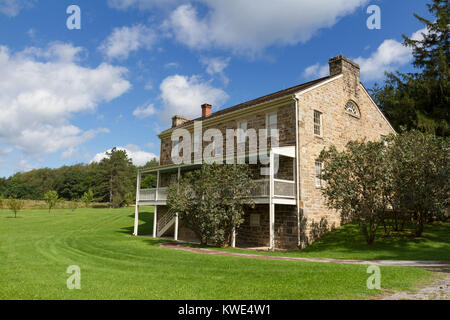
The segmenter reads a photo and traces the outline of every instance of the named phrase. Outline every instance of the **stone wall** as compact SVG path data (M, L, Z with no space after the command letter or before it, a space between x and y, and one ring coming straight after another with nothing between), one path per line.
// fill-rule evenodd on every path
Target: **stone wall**
M240 122L247 121L247 129L255 129L258 135L259 129L266 129L266 119L267 115L276 112L278 117L279 141L279 146L293 146L296 142L295 136L296 132L295 127L295 108L293 104L289 104L284 106L242 116L235 119L229 120L210 126L204 124L208 122L204 122L203 133L208 129L212 128L220 130L224 139L223 146L223 154L226 155L226 129L237 129ZM165 165L172 164L171 157L172 144L171 137L165 137L161 139L160 162L161 165ZM234 152L237 153L237 141L235 138L235 143ZM203 148L204 148L212 142L203 142ZM248 152L248 139L246 149Z
M341 224L339 213L326 207L320 189L315 186L315 162L323 149L332 145L336 146L339 150L343 150L348 142L352 140L365 140L379 141L382 137L394 132L377 107L366 92L359 80L359 69L347 63L343 71L343 77L328 83L304 94L299 97L299 115L300 173L301 207L303 211L303 223L305 228L306 238L310 244L316 225L322 226L326 225L330 228ZM321 112L323 120L323 135L319 137L314 135L314 110ZM360 118L355 117L345 112L345 105L350 100L356 102L360 111Z

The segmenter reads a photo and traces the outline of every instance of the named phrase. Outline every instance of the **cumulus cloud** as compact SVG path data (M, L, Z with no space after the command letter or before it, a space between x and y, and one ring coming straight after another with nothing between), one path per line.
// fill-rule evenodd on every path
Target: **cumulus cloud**
M131 52L137 51L143 48L150 50L156 39L156 33L149 27L140 24L130 27L125 26L120 28L115 28L105 41L100 45L99 50L110 59L116 59L123 60L128 58Z
M318 0L314 1L304 0L281 0L277 1L269 0L259 0L257 4L253 1L231 0L224 1L208 0L198 0L193 2L200 3L208 8L206 14L200 15L198 8L195 4L183 4L177 7L166 20L163 26L179 42L184 44L193 49L208 49L215 47L227 49L239 54L254 55L273 45L293 45L306 42L320 29L331 27L336 24L341 17L351 14L358 8L367 3L369 0Z
M126 151L127 154L130 159L132 159L133 164L137 166L143 166L148 162L154 159L159 159L158 158L155 154L146 152L141 150L138 146L134 145L128 145L125 147L117 147L118 150ZM90 163L98 162L97 163L107 157L106 153L111 151L111 149L104 152L96 154Z
M367 58L359 57L354 60L360 65L362 78L365 80L375 80L383 78L385 72L391 72L404 65L410 63L413 57L411 48L403 46L403 44L393 39L386 39L371 56ZM419 30L412 34L411 38L414 40L423 40L423 34L428 32L426 28Z
M192 118L198 117L201 113L201 105L205 103L211 104L215 107L219 107L223 105L228 98L228 95L221 89L213 87L209 81L203 81L201 77L197 76L191 76L173 75L164 79L160 86L161 94L160 96L163 102L164 109L160 117L167 123L173 115L181 115Z
M385 72L391 72L409 63L412 59L412 51L409 47L405 47L402 43L394 39L387 39L368 57L359 57L352 59L361 66L361 79L368 81L382 79L384 76ZM303 74L305 78L322 77L328 74L328 65L322 65L318 63L306 68ZM414 40L422 40L424 35L428 32L426 28L419 30L412 34L411 38Z
M109 131L103 128L84 131L70 123L70 118L74 115L81 112L93 112L99 103L108 102L120 96L130 88L130 84L124 77L127 71L125 68L102 64L94 68L83 67L77 63L79 56L83 49L69 44L52 44L47 49L37 48L28 48L20 52L12 53L7 46L0 46L0 69L2 73L0 81L0 142L14 147L26 153L36 156L67 150L93 138L99 133Z
M134 116L141 119L149 117L155 114L156 112L156 110L153 104L149 104L149 105L141 107L136 108L133 113Z
M206 71L209 75L213 76L217 75L221 78L225 85L229 84L229 80L225 75L224 71L228 66L229 64L231 59L229 58L217 57L210 58L205 57L201 58L201 63L206 67Z
M20 12L23 9L27 7L32 6L35 0L4 0L0 1L0 13L2 13L8 16L13 17L17 16Z
M304 72L303 71L303 76L308 79L313 78L321 78L327 76L329 73L329 66L327 65L321 65L320 63L316 63L316 64L310 66L306 68Z
M151 9L157 7L161 8L168 7L178 4L183 2L183 0L108 0L108 5L113 8L117 9L122 10L135 7L144 10Z

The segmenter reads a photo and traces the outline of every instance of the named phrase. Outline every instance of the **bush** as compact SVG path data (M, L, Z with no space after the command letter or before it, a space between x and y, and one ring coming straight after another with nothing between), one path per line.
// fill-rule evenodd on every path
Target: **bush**
M222 247L229 246L233 232L238 230L239 226L243 223L244 206L255 206L250 196L255 184L250 178L250 173L247 165L232 165L204 164L200 170L189 172L179 183L169 187L167 204L171 212L178 213L181 221L196 234L204 245L210 242Z
M415 223L415 236L421 236L425 223L432 222L443 218L449 205L450 193L450 147L449 138L441 138L414 130L389 138L390 144L387 155L390 166L392 189L392 205L395 210L410 213L411 220Z
M388 204L386 194L386 190L388 189L389 181L386 171L387 163L384 156L386 147L383 142L349 142L345 151L338 152L334 146L327 150L323 150L320 156L320 160L324 166L321 178L326 182L321 191L325 197L327 205L331 208L336 209L341 211L342 219L348 221L354 221L358 222L368 244L373 244L378 226L379 218L380 214L386 211Z
M8 200L6 201L9 209L14 212L14 217L17 218L17 214L24 206L24 201L20 199L10 196Z

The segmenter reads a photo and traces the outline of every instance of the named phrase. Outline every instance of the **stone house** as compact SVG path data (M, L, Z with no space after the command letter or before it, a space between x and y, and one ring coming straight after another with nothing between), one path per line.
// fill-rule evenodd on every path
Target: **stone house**
M264 145L267 161L268 176L261 176L256 169L255 179L258 187L253 196L257 207L246 212L245 220L233 238L233 246L246 247L267 247L271 249L291 249L307 245L331 228L341 225L339 212L326 208L321 192L320 172L323 165L316 160L323 148L332 145L342 150L349 141L362 139L379 140L395 131L360 81L360 67L355 63L342 55L329 60L330 72L329 76L274 93L213 113L209 104L202 105L202 118L192 120L178 115L173 118L172 128L164 131L158 136L161 140L160 167L139 170L134 235L138 235L139 206L153 205L155 209L153 236L173 236L175 240L196 240L193 232L182 226L176 214L168 212L166 205L166 189L186 172L202 165L195 162L176 164L172 161L173 155L180 153L178 140L173 141L173 135L176 129L184 129L189 132L194 151L187 157L195 161L195 150L204 150L208 144L196 134L196 126L201 122L203 131L212 128L226 136L226 129L241 129L239 133L272 129L278 130L278 146L272 146L270 142ZM157 189L140 189L142 174L157 174ZM230 150L228 145L211 143L217 154ZM247 144L251 137L240 138L239 134L235 137L246 145L245 153L248 160L251 152ZM233 154L238 151L232 143Z

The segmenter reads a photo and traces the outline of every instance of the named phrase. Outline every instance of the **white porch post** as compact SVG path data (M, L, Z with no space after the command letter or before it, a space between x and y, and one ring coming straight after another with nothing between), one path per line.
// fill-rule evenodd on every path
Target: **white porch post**
M270 178L270 184L269 189L270 187L269 204L269 218L270 224L269 222L270 232L270 245L269 249L272 251L276 250L275 249L275 204L273 203L274 185L274 154L272 149L270 152L270 168L269 172Z
M236 230L233 228L231 243L232 248L235 248L236 246Z
M134 236L138 236L138 232L139 216L139 203L140 193L141 177L141 173L139 169L138 170L137 181L136 196L135 215L134 230L133 234Z
M154 209L154 213L153 230L153 238L156 238L157 236L157 210L158 206L156 205L155 205ZM157 202L158 198L158 191L160 183L160 171L157 171L157 182L155 196L155 202Z
M179 220L178 213L176 213L175 216L175 223L174 238L175 241L178 241L178 236Z
M177 241L178 241L179 225L179 216L178 212L176 213L175 214L175 221L174 240ZM177 181L178 187L179 189L179 184L181 177L181 167L178 168L178 172Z
M156 238L157 236L157 210L158 206L156 204L154 208L154 212L153 229L153 238Z

